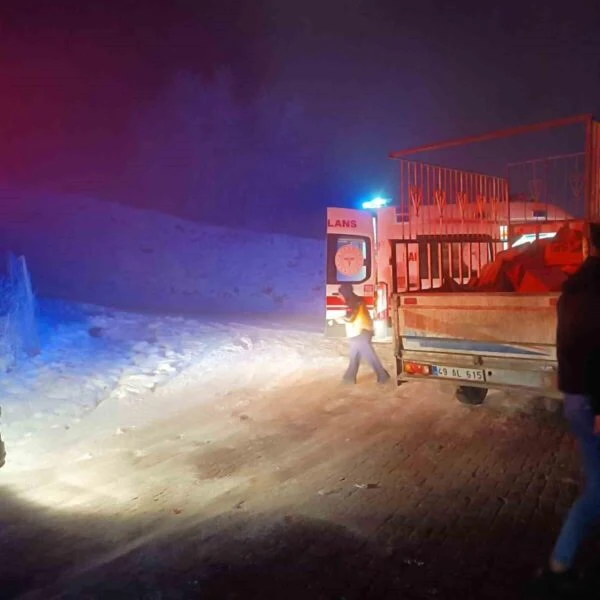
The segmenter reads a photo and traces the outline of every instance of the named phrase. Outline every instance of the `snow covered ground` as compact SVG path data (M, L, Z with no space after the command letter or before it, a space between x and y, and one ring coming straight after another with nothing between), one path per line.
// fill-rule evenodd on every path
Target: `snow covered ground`
M230 229L192 222L149 210L141 210L78 196L35 194L0 189L0 251L10 251L26 256L34 286L40 296L87 302L130 310L151 310L176 313L271 313L322 314L324 310L324 238L319 240Z
M230 393L259 378L265 385L286 377L296 377L304 371L335 364L339 371L343 363L343 349L331 356L335 343L325 341L319 319L289 318L284 323L271 319L243 316L225 321L121 312L90 305L78 305L52 301L41 302L41 322L42 354L32 359L23 359L15 370L0 376L0 396L2 400L2 431L11 456L6 471L42 465L49 449L70 444L75 437L88 436L92 421L94 435L124 432L202 402L219 394ZM179 394L177 404L163 398L193 381L201 386L204 394L191 397Z
M178 514L183 509L172 506L171 491L185 507L200 506L195 518L205 519L210 502L248 480L234 477L200 486L193 480L190 496L188 461L207 443L218 447L232 436L231 421L243 425L253 402L279 393L304 395L307 380L312 382L309 401L320 398L313 385L325 377L336 387L345 362L345 349L339 341L325 341L320 320L288 317L282 322L272 318L240 316L217 320L119 312L96 306L52 301L41 301L41 354L33 359L23 359L14 370L0 374L1 429L7 450L7 463L0 473L3 498L0 502L0 544L29 535L26 524L17 525L22 504L29 507L27 519L44 519L43 515L126 515L132 498L141 498L138 509L159 527L166 515ZM37 577L36 565L63 555L69 564L85 555L87 561L97 555L97 542L83 549L59 533L61 550L29 547L27 565L17 567ZM102 542L104 550L121 551L140 535L127 527L113 532ZM0 581L16 571L5 560ZM185 479L185 502L179 494ZM235 441L226 444L235 454ZM14 505L8 500L14 496L20 500ZM105 535L94 529L99 541ZM212 469L210 458L204 468Z

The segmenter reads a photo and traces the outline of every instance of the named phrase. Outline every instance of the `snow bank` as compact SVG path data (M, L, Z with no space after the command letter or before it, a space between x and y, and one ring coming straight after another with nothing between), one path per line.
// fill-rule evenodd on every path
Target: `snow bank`
M0 194L0 250L25 254L38 295L129 309L193 313L254 312L318 313L324 309L324 241L237 230L199 224L152 211L146 211L80 197L21 194L2 190Z
M56 301L41 301L41 338L43 353L24 362L9 372L0 372L0 397L2 401L2 435L9 449L10 461L5 470L20 469L44 462L49 450L89 436L119 434L236 390L255 389L259 383L264 392L282 378L290 385L296 378L328 368L337 374L343 372L345 347L340 351L335 341L324 341L319 319L257 317L235 320L129 313L88 305L79 305Z

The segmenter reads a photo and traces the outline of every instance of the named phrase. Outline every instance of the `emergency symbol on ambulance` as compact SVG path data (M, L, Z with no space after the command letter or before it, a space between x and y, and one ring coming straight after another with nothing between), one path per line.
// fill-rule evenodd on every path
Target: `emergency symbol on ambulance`
M357 246L350 244L346 244L339 248L335 255L335 264L337 271L347 276L350 276L358 274L364 265L364 258L362 252Z

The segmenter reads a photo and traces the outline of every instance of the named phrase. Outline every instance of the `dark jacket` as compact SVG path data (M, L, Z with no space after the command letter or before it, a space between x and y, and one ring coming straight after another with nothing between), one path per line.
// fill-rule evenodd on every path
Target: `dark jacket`
M594 414L600 414L600 257L588 257L577 272L564 283L557 309L558 324L557 330L558 386L563 393L582 394L590 397Z

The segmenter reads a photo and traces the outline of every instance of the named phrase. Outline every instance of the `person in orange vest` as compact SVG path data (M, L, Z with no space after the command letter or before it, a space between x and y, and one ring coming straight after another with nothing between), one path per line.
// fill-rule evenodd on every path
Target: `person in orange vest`
M339 293L344 299L348 308L346 316L340 321L345 324L347 337L350 343L349 358L349 365L343 377L345 383L355 384L360 365L361 359L366 360L376 374L378 383L383 384L390 380L390 375L383 366L372 345L373 329L373 322L363 299L355 293L351 284L344 283L340 286Z

